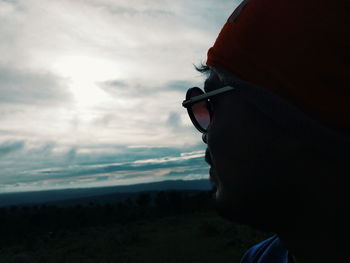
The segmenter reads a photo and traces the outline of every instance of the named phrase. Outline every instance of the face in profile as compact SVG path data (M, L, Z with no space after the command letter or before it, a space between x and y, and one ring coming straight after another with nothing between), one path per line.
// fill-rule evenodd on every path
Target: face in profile
M213 97L210 101L212 112L211 120L207 132L203 135L207 144L206 160L210 165L210 179L217 189L214 195L218 211L221 215L237 222L255 225L259 224L263 225L268 213L278 213L281 198L275 198L286 190L284 185L288 184L284 176L279 173L281 162L277 163L279 153L274 152L271 147L283 133L279 127L263 114L253 105L246 101L238 89ZM205 91L208 92L220 88L222 84L217 75L212 73L205 83Z

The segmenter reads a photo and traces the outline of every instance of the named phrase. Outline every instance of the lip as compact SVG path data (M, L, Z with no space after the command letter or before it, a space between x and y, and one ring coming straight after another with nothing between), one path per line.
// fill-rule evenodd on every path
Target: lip
M211 167L209 170L209 175L210 175L209 179L211 184L216 187L218 184L218 178L217 178L215 170Z
M205 161L211 166L213 166L213 163L210 156L209 150L207 147L205 154Z
M205 154L205 161L210 165L209 174L210 175L209 179L212 186L216 187L218 185L218 181L215 170L213 167L214 166L209 152L209 150L207 147Z

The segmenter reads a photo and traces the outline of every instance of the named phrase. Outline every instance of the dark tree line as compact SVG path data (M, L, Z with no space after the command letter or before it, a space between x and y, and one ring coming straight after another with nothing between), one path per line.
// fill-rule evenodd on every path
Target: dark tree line
M213 209L212 200L212 193L208 191L189 192L183 191L162 191L154 193L146 192L138 194L136 198L128 198L122 202L120 201L104 203L92 202L83 205L63 206L51 205L15 206L0 208L0 248L15 245L21 245L30 246L32 242L37 239L43 240L53 238L57 235L63 235L72 231L77 231L85 227L93 227L104 226L118 223L121 224L127 224L132 221L150 219L154 217L158 218L164 216L175 215L187 213L200 212Z

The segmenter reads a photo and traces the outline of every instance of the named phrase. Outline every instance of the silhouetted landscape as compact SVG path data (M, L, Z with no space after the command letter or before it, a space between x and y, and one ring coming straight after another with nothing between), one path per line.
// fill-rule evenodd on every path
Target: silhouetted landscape
M203 182L175 182L169 182L146 184L121 188L97 189L63 190L27 193L9 194L1 194L2 206L0 210L0 261L8 263L73 262L179 262L238 262L243 253L253 244L271 235L271 233L262 233L245 226L235 224L219 217L215 211L212 198L213 191L200 189L207 187ZM42 199L39 203L39 197L58 195L66 193L65 198L52 198L46 202ZM12 204L17 196L18 205L5 205L4 196L12 196ZM21 202L20 195L27 197L27 202Z
M49 190L29 192L0 193L0 207L12 205L50 204L53 203L57 205L60 205L76 203L85 203L90 201L101 202L108 202L109 199L114 202L127 196L134 195L140 192L147 191L178 190L209 190L211 187L208 179L203 179L201 180L194 180L190 181L178 180L173 180L157 182L118 186L91 188L64 189L58 190Z

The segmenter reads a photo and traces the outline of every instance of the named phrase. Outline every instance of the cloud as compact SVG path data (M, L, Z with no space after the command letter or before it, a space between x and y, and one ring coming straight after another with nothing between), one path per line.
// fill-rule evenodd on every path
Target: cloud
M24 145L24 142L22 141L12 141L8 142L2 143L0 145L0 158L6 155L8 155L15 152L20 150L23 149Z
M204 79L192 66L205 60L207 50L213 43L221 27L239 1L221 0L188 1L184 0L138 0L120 1L110 0L44 1L36 0L16 1L2 0L0 4L0 148L0 189L15 190L72 187L126 183L177 177L193 178L207 174L200 157L186 159L185 155L203 149L200 136L194 128L181 104L187 88L201 85Z
M0 64L0 104L18 104L25 105L30 104L51 106L68 102L71 98L69 93L66 88L62 79L50 73L37 72L9 67Z
M29 145L25 146L14 143L1 144L1 149L7 150L12 149L13 152L17 154L16 158L7 159L0 163L0 169L5 172L0 173L0 190L11 189L14 191L19 191L30 188L38 190L42 187L49 188L68 188L78 184L84 184L84 186L99 186L123 183L138 179L152 181L174 179L182 179L186 178L190 175L196 174L204 179L208 174L208 168L204 161L204 151L200 150L183 152L184 149L178 148L143 147L124 147L120 145L108 146L100 148L93 146L83 149L78 147L61 149L59 145L55 145L49 144L36 147ZM41 157L45 154L45 158ZM12 164L8 162L12 160ZM22 167L26 167L25 171Z
M127 98L138 98L142 97L143 98L152 94L156 91L154 86L143 83L142 84L140 80L119 80L115 79L117 80L109 80L99 84L100 87L109 94L113 96L118 98L122 97Z
M169 115L168 120L167 118L167 123L169 127L173 127L171 128L175 131L179 129L179 128L183 129L183 126L181 122L181 117L179 113L175 112L171 112Z
M190 88L195 86L199 86L203 85L201 81L196 82L192 81L184 80L173 80L175 81L170 81L164 86L166 87L170 90L175 90L183 92L185 92Z
M101 88L113 96L126 96L131 97L137 95L139 98L141 94L143 98L148 95L153 95L158 92L169 91L178 92L183 95L188 89L195 86L200 86L204 83L200 80L196 81L182 80L173 80L167 81L158 85L148 85L140 80L131 79L129 80L116 79L114 80L109 80L98 84Z
M154 16L165 16L174 15L174 13L168 10L168 11L160 8L148 7L146 6L146 2L140 1L137 2L137 5L132 5L129 1L129 5L126 6L122 3L107 1L103 1L89 0L88 3L89 4L94 7L103 9L103 10L108 12L112 14L113 15L122 16L120 15L129 16L145 15Z

